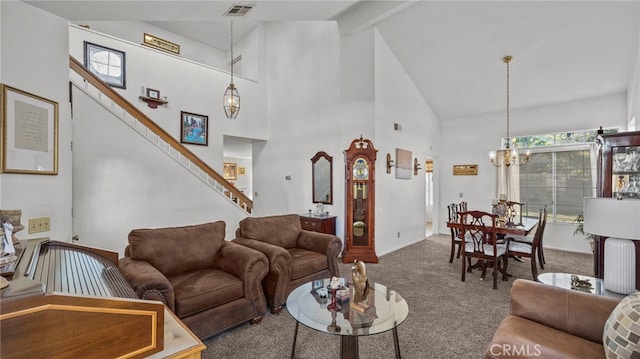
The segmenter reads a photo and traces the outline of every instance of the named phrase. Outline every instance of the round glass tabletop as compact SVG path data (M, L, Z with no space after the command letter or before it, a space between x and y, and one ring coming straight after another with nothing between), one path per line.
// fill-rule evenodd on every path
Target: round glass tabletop
M294 289L288 297L286 305L288 313L301 324L324 333L348 336L359 336L377 334L396 328L407 318L409 310L407 303L401 295L395 291L382 284L369 281L371 288L366 300L360 303L352 303L353 295L353 284L347 284L350 300L337 300L338 308L330 311L332 300L330 292L325 296L321 296L329 283L331 279L324 279L306 283Z

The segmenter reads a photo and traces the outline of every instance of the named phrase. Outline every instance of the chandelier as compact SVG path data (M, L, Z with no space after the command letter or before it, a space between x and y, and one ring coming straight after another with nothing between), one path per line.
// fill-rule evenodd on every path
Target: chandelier
M231 81L224 94L223 99L223 105L226 116L229 119L236 119L240 108L240 97L238 91L233 82L233 67L234 63L233 50L233 21L231 21L231 43L230 47L231 59Z
M504 165L508 167L512 165L520 166L526 164L530 158L531 153L528 151L521 157L516 145L509 135L509 64L512 60L512 56L505 56L503 59L507 66L507 78L506 87L507 91L506 100L506 137L503 141L501 149L489 152L490 159L493 165L497 167Z

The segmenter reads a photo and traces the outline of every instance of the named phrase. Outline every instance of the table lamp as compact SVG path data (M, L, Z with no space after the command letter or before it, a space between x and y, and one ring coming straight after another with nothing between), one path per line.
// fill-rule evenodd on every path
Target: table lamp
M605 289L622 294L629 294L635 291L636 275L636 252L633 240L640 240L640 199L626 199L620 200L613 198L584 198L584 232L609 238L605 241L604 254L604 276L603 280Z

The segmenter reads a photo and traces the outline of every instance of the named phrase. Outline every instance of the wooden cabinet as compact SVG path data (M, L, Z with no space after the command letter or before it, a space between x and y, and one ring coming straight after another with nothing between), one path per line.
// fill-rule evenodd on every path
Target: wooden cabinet
M640 131L602 135L601 153L598 158L597 197L640 198ZM594 252L594 268L595 276L601 279L604 275L604 259L605 237L596 237ZM640 241L634 241L636 252L636 288L640 288Z
M300 218L302 229L317 232L335 235L336 233L336 216L317 216L301 215Z

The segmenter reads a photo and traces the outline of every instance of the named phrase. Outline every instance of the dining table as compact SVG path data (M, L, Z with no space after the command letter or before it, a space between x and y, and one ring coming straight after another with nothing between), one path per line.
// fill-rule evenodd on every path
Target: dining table
M496 221L496 234L507 236L507 235L524 236L528 235L536 226L539 222L539 218L529 217L522 217L521 223L507 223L500 221ZM462 224L458 221L454 222L447 222L447 227L462 230Z

